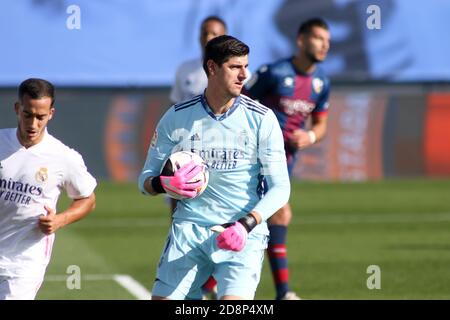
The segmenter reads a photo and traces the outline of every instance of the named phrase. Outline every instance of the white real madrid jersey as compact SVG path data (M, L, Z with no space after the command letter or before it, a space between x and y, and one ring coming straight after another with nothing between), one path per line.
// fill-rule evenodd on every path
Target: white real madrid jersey
M207 77L202 65L202 59L194 59L185 62L179 66L176 73L176 77L175 82L171 90L170 97L171 101L175 103L181 102L190 99L195 96L202 93L207 85Z
M66 190L69 197L73 199L85 198L91 195L96 186L96 181L88 171L80 154L66 146L46 131L42 141L28 149L21 145L16 135L16 128L0 129L0 275L7 276L30 277L42 277L50 258L54 234L47 236L40 231L38 224L39 216L47 214L44 204L56 210L57 200L62 190Z

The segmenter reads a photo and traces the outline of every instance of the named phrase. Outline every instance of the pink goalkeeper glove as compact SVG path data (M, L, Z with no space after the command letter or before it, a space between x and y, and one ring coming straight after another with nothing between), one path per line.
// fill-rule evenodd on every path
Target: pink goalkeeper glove
M197 195L196 189L204 185L204 181L200 181L193 183L188 182L193 178L200 172L203 170L202 166L196 165L194 160L186 164L176 171L173 176L160 176L161 185L162 185L164 189L169 190L184 197L193 198Z
M248 232L244 225L239 222L236 222L231 226L227 228L216 237L218 247L221 249L236 251L241 251L244 247L248 236Z

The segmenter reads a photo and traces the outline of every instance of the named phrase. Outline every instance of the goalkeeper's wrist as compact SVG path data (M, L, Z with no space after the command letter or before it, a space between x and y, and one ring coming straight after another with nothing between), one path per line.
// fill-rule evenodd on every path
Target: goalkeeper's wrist
M162 185L161 181L160 176L155 176L157 177L153 177L151 181L151 185L153 189L156 193L166 193L166 192Z
M247 231L248 233L255 228L258 223L257 220L253 214L250 213L245 216L239 219L238 222L242 224Z

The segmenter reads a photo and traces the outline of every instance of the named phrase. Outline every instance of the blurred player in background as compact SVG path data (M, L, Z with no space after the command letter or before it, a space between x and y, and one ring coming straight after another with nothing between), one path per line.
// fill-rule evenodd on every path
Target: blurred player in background
M200 29L200 44L202 52L202 57L184 62L178 68L176 72L175 82L170 93L170 99L174 104L182 102L203 93L207 85L207 77L203 68L203 63L204 49L208 41L216 37L227 33L227 27L224 21L220 17L214 16L209 16L202 21Z
M207 77L203 67L203 63L204 49L208 41L216 37L227 33L227 27L225 22L218 16L209 16L202 21L200 28L200 44L202 52L202 57L195 59L186 61L178 67L176 74L175 82L170 93L170 100L175 104L183 102L203 93L207 85ZM211 276L204 285L203 290L205 298L215 299L216 289L216 280ZM176 203L176 199L169 198L171 208L171 212L175 211Z
M268 235L266 220L289 200L290 187L281 129L273 112L259 103L240 94L247 74L249 47L231 36L223 35L213 39L206 45L203 66L208 78L208 84L204 94L170 108L159 122L143 169L139 178L139 187L142 193L153 195L164 193L167 188L189 198L178 201L168 239L160 260L156 278L152 291L153 299L198 299L202 297L201 287L211 274L217 280L218 297L222 299L253 299L259 281ZM202 168L192 162L181 167L174 176L160 176L161 167L172 152L180 150L192 151L203 157L209 168L209 184L203 193L197 198L195 189L202 186L203 182L188 183ZM262 179L261 175L265 175L269 188L264 197L258 192ZM221 224L224 229L218 236L210 228Z
M319 141L325 136L327 125L328 100L330 87L329 80L317 64L325 60L330 46L330 35L328 26L325 21L319 18L315 18L302 23L298 30L296 43L298 47L297 55L271 64L262 66L246 85L245 92L273 110L279 122L282 129L289 173L291 176L298 156L298 151L308 147ZM286 241L287 233L287 228L291 220L292 214L290 205L288 203L269 219L270 240L268 249L268 253L276 289L276 299L296 300L300 298L289 289ZM305 121L311 116L312 126L308 131L305 127Z
M44 278L45 271L50 259L55 234L57 230L86 216L95 206L95 193L96 181L88 172L80 154L66 146L47 132L47 125L54 115L54 86L47 81L40 79L28 79L21 83L19 90L19 98L15 105L18 123L17 128L0 129L0 300L9 299L34 299ZM63 188L74 201L64 212L56 213L56 207L59 196Z

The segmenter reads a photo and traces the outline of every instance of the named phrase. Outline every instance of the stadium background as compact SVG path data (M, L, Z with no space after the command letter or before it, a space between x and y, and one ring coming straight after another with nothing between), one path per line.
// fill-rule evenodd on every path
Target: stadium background
M450 207L448 200L450 185L450 43L444 40L445 30L450 30L450 3L438 0L423 2L418 0L338 1L327 0L313 1L268 0L214 1L109 1L22 0L5 2L0 13L0 32L4 48L0 54L0 128L16 125L13 109L19 83L29 77L43 77L57 85L56 116L49 126L49 131L82 154L90 170L99 180L97 210L90 217L59 232L48 276L39 297L43 299L84 299L133 298L113 275L129 275L149 290L168 226L167 210L161 198L149 199L138 194L135 181L146 154L148 143L158 119L169 106L169 90L177 67L182 61L199 56L198 29L201 20L209 14L221 15L229 26L229 33L250 44L250 70L254 72L259 65L294 53L294 35L300 21L313 16L322 16L329 22L332 35L331 52L323 66L332 79L329 131L325 140L304 152L295 170L293 206L296 212L289 237L289 255L293 288L306 298L322 299L387 298L450 298L448 280ZM84 280L82 290L69 290L64 282L68 265L80 266ZM369 290L366 285L368 265L379 265L382 271L382 290ZM257 299L271 299L273 295L269 270L265 267ZM366 22L371 15L366 9L375 3L381 10L381 29L368 29ZM81 29L69 29L66 23L73 13L65 10L75 3L80 9Z

